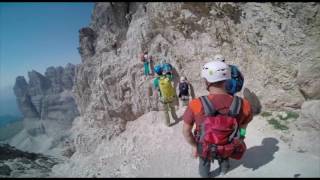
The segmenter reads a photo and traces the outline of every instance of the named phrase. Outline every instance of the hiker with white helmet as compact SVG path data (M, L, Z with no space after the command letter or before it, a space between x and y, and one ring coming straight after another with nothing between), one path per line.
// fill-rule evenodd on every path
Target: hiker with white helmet
M231 77L227 82L225 87L228 93L232 95L233 95L238 92L240 92L242 88L244 83L244 79L242 74L239 70L235 65L229 65L231 73ZM218 55L215 55L213 60L216 61L218 61L225 62L225 58L220 54L216 54Z
M218 161L219 165L219 172L221 176L226 173L229 167L229 158L240 160L246 149L244 141L247 124L252 120L252 115L250 103L245 99L235 96L230 95L225 89L225 84L231 77L230 69L228 65L220 61L213 61L208 63L207 63L202 67L201 76L204 79L206 88L210 94L193 99L189 104L183 116L183 134L186 140L192 147L193 155L195 158L199 157L199 173L201 177L211 177L210 172L211 162ZM195 123L195 129L192 133L193 126Z
M178 96L182 102L183 106L186 106L189 101L189 84L186 78L187 77L182 76L180 79L179 86L179 94Z

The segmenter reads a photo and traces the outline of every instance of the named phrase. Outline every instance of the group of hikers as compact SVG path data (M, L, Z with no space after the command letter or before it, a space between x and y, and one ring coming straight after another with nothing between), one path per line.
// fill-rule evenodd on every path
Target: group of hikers
M169 111L175 122L179 122L175 112L175 105L179 104L177 101L177 97L181 100L183 105L187 105L189 100L190 92L189 94L190 85L187 81L186 77L182 76L180 77L180 81L178 86L179 90L178 96L174 87L173 82L174 78L173 67L165 58L161 59L159 64L154 67L152 72L151 64L153 63L153 57L150 55L148 55L148 50L141 54L141 60L144 65L144 76L150 76L154 72L156 77L154 78L153 82L154 96L158 97L163 106L166 121L166 125L170 127L170 118Z
M219 165L219 174L222 175L226 173L230 167L229 162L229 158L240 160L246 150L246 145L244 141L247 126L253 117L251 106L248 100L235 95L236 93L241 91L244 81L243 75L235 65L229 65L225 63L225 59L222 55L218 54L211 61L202 66L201 75L205 82L205 86L208 92L208 96L202 96L198 98L193 98L189 103L190 89L190 84L185 77L181 77L179 84L179 91L178 96L182 102L187 107L182 117L184 122L183 127L183 134L187 142L192 146L194 158L199 157L199 173L201 177L209 177L213 175L210 172L211 163L217 160ZM158 96L160 101L163 105L166 121L166 125L170 127L170 122L169 111L174 119L177 123L178 119L175 113L174 101L177 99L176 92L173 86L173 80L172 65L163 61L154 67L154 71L156 75L153 81L153 87L155 91L155 96ZM150 75L149 67L151 57L145 52L142 59L144 61L145 75Z

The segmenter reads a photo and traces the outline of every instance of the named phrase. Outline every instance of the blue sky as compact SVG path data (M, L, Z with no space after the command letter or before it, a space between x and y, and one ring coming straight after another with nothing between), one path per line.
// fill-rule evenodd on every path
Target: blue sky
M0 3L0 92L0 100L9 94L2 89L9 89L14 86L15 78L19 75L23 75L28 80L27 71L35 70L43 74L48 66L64 66L68 63L78 64L81 62L77 47L79 47L79 29L89 25L91 18L91 13L95 3L49 3L45 3Z

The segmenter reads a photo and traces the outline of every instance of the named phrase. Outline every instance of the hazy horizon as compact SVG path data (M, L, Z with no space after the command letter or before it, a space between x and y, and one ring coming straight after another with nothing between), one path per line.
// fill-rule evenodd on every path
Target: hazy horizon
M65 67L68 63L77 64L81 62L77 48L79 47L79 30L83 27L88 26L90 22L94 3L89 2L77 3L24 3L0 3L0 4L0 93L0 115L6 114L10 114L14 115L17 111L16 100L13 91L13 87L17 76L24 76L28 82L28 78L27 73L33 70L43 74L48 67L53 66L55 67L60 66Z

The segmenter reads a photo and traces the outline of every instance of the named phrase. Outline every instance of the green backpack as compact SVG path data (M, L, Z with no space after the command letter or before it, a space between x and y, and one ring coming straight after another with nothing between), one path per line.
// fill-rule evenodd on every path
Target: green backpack
M163 102L166 103L174 102L173 101L176 95L175 91L171 83L171 80L166 76L160 76L159 81L159 86Z

